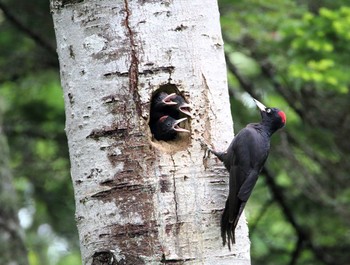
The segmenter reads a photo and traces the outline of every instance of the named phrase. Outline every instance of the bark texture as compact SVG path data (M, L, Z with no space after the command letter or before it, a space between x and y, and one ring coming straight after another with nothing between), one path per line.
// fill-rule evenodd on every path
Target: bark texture
M51 1L56 33L67 119L66 125L76 202L76 216L80 238L83 264L234 264L250 264L248 232L244 217L240 223L237 234L237 243L232 252L222 247L219 224L228 189L227 174L221 163L213 158L205 158L199 139L212 143L218 149L225 149L233 137L233 131L227 90L226 73L217 2L212 0L146 1ZM193 106L193 117L184 126L192 132L190 136L184 135L175 141L167 142L153 140L148 125L151 96L159 89L183 95Z

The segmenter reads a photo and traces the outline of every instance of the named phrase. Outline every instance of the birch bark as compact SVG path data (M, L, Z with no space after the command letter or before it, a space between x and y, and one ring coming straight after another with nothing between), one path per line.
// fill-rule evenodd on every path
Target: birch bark
M66 130L70 152L71 170L76 202L76 217L81 244L83 264L234 264L250 264L248 232L245 219L241 218L237 233L237 243L231 252L222 246L219 224L228 190L228 175L221 163L212 157L206 159L198 139L211 143L219 150L225 149L233 137L233 131L227 90L226 73L217 2L212 0L144 1L115 0L83 1L50 1L55 26L62 83L66 107ZM148 124L151 96L159 89L180 93L193 105L193 117L184 125L192 131L190 136L183 136L172 142L155 141L152 137Z

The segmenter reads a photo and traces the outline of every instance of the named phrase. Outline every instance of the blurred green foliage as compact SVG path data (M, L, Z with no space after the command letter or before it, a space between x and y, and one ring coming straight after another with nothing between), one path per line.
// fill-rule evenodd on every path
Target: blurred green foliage
M347 73L349 66L349 47L350 3L343 1L311 1L269 0L265 1L253 0L238 1L220 0L220 7L227 59L232 65L228 71L230 90L232 96L231 105L236 132L246 124L259 118L254 107L247 114L247 107L252 106L247 95L257 97L270 106L277 106L287 113L287 127L273 137L272 148L267 164L270 174L282 197L278 197L266 175L263 174L254 191L246 211L249 223L252 243L251 252L253 264L347 264L350 259L350 255L344 250L350 247L349 231L350 181L348 177L350 148L346 137L350 132L350 96L349 91L350 77Z
M26 244L28 248L30 264L56 264L55 260L75 253L79 260L77 235L74 217L74 206L73 191L69 171L68 151L64 129L64 109L62 93L59 83L59 77L56 70L46 70L34 75L30 74L13 82L4 82L0 88L0 97L5 99L5 109L4 126L11 149L11 166L14 176L14 185L20 196L21 207L19 217L25 228L26 236ZM57 247L57 241L61 243Z
M31 265L76 264L80 263L79 245L74 216L74 208L73 190L69 173L68 149L64 129L64 106L62 92L59 81L59 75L52 20L48 0L22 1L5 1L0 1L0 96L1 108L4 113L2 117L4 130L10 146L10 164L14 177L13 184L17 191L20 206L18 212L20 222L25 231L25 242L28 252L28 258Z
M289 62L288 71L290 76L294 79L295 83L308 84L315 84L318 89L332 89L342 93L347 93L350 79L348 72L348 63L350 59L350 49L347 43L350 39L350 7L343 6L336 10L332 10L324 7L320 8L317 14L306 12L301 18L289 20L282 25L280 31L281 38L284 46L290 46L288 54Z
M259 97L266 105L280 107L287 113L287 127L273 137L271 153L267 165L275 183L282 194L282 200L277 196L266 176L262 175L248 204L246 212L250 228L252 264L300 265L337 264L347 264L349 260L350 232L350 182L348 174L350 170L350 143L347 139L350 132L349 84L350 78L348 74L350 27L350 3L345 0L311 0L303 1L281 0L219 0L221 20L227 58L233 65L233 69L228 63L228 77L231 95L231 106L236 133L247 123L260 120L256 109L251 103L250 96ZM64 106L60 87L52 21L47 0L24 1L0 0L0 108L4 112L3 121L11 152L11 166L14 177L14 184L20 199L19 216L26 235L25 239L30 265L53 264L79 264L80 260L75 222L73 193L69 171L68 151L64 130Z

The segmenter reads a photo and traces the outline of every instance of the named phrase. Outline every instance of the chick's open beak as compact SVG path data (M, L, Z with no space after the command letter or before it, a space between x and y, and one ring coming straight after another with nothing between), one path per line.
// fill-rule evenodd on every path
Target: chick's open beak
M185 132L189 133L190 131L186 129L179 127L181 126L177 125L183 121L187 120L187 118L184 118L180 119L176 120L176 121L173 126L174 130L178 132Z

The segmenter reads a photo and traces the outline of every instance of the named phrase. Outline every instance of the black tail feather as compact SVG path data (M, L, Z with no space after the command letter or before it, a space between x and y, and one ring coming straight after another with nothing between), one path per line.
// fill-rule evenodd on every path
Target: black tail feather
M223 246L225 246L227 241L227 244L230 251L231 249L231 244L235 244L235 228L234 223L230 222L229 213L228 201L227 199L224 211L222 215L221 224L221 235L223 242Z

